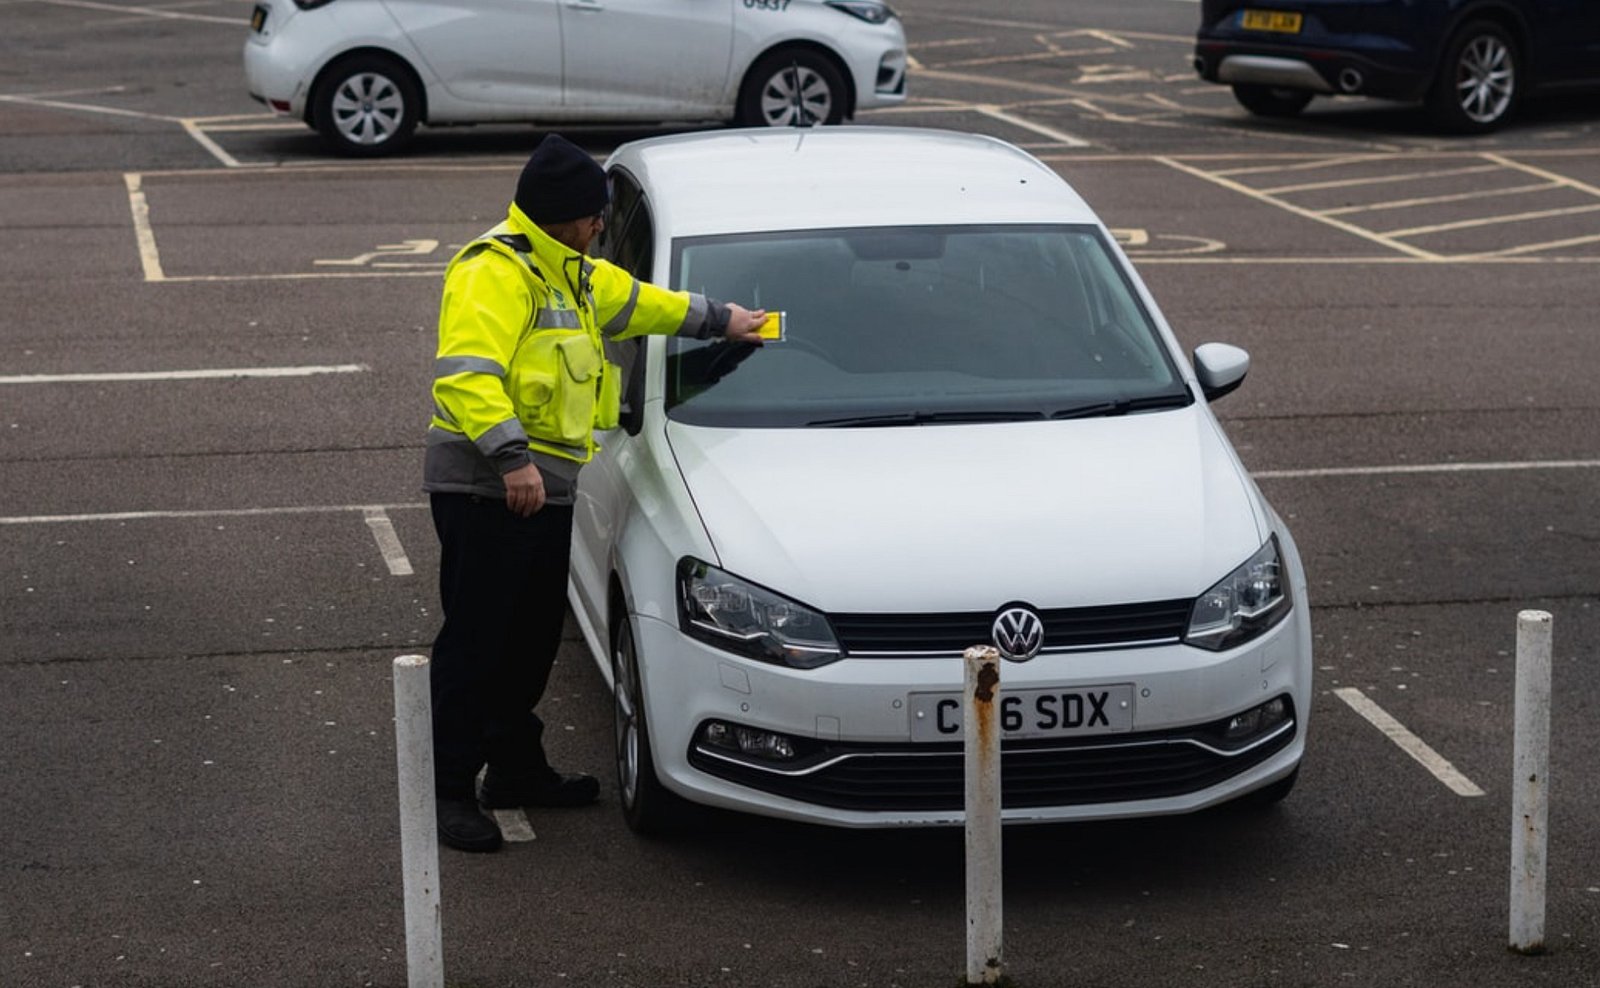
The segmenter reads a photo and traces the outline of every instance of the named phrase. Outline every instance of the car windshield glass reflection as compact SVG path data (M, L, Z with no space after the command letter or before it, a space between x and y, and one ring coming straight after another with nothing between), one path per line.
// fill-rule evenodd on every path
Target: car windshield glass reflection
M683 239L674 243L674 286L784 312L784 338L760 348L674 338L668 341L667 408L675 420L705 425L861 427L1028 420L1130 414L1185 405L1193 401L1148 316L1098 230L1088 225L845 229Z

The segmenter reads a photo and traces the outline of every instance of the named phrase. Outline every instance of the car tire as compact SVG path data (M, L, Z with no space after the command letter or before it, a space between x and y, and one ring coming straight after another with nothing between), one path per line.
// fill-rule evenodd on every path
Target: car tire
M394 153L409 142L419 121L421 106L420 91L409 69L400 60L380 55L362 54L337 62L321 75L313 98L312 125L333 149L345 155L367 157Z
M682 823L686 808L684 802L660 783L654 766L636 647L631 621L624 612L612 633L612 660L617 777L619 799L625 821L631 830L644 836L659 836L673 832Z
M1451 39L1427 99L1428 110L1438 126L1452 133L1484 133L1494 130L1512 116L1519 98L1520 58L1515 42L1507 30L1491 21L1474 21L1464 26Z
M1253 114L1259 116L1281 118L1298 115L1313 99L1314 94L1308 91L1249 84L1236 84L1232 88L1236 101Z
M848 114L849 96L842 73L825 55L812 50L791 48L769 53L757 61L747 73L741 88L736 118L739 125L753 127L782 127L795 125L797 116L795 94L797 78L801 107L806 111L808 123L839 124Z

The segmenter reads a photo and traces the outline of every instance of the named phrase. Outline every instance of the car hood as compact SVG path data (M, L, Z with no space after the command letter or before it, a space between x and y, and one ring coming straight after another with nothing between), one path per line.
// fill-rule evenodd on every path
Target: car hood
M812 606L834 612L919 612L988 610L1016 600L1047 608L1195 597L1244 561L1266 539L1266 519L1256 493L1204 405L1179 410L1075 421L867 428L727 429L668 423L668 438L690 493L723 569Z

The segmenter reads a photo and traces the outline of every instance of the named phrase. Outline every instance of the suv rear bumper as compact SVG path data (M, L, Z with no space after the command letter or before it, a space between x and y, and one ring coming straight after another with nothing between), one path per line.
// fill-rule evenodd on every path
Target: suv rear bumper
M1350 94L1402 100L1418 100L1425 94L1429 81L1425 74L1387 64L1351 52L1201 39L1196 44L1192 63L1202 79L1219 84L1250 84L1300 90L1323 94Z

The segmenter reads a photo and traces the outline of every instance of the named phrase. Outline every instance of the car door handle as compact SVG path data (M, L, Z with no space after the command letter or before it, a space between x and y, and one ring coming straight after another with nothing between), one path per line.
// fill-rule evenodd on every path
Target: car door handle
M568 8L588 12L602 12L604 8L602 4L591 0L566 0L565 4Z

